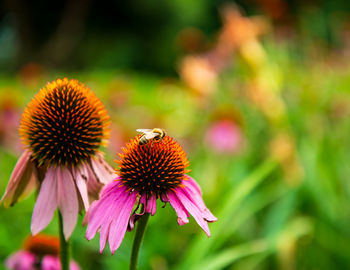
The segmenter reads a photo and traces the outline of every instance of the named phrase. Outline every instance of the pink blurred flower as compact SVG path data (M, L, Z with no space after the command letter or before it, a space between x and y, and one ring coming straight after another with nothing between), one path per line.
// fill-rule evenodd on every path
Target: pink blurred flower
M47 255L42 258L41 265L41 269L44 270L61 270L60 260L58 256L54 257L54 256ZM72 261L70 263L70 270L80 270L80 268L76 262Z
M210 126L206 134L206 138L205 139L208 145L215 151L219 153L233 153L237 151L242 141L242 135L241 130L236 123L230 120L220 120Z
M39 257L32 253L25 251L20 250L12 255L6 260L5 264L8 269L13 270L61 270L60 260L58 256L55 257L50 255L46 255L42 257ZM70 270L79 270L80 268L76 262L72 261L70 264Z
M23 249L16 252L6 259L5 264L6 267L11 270L60 270L61 268L59 257L59 241L57 237L41 234L36 236L27 238L24 245ZM70 270L80 270L80 268L76 262L72 261L70 263Z
M59 79L46 85L30 102L23 113L20 125L20 131L23 141L27 148L20 157L13 171L4 195L1 200L5 207L11 206L40 186L40 190L33 211L31 229L33 236L44 229L50 222L56 209L59 208L63 218L63 231L67 240L75 227L79 210L87 209L91 200L96 199L102 186L112 180L113 170L103 158L102 154L98 152L98 148L104 141L108 133L109 118L103 105L90 89L75 80Z
M5 263L6 267L10 269L11 270L35 270L36 268L35 266L37 263L38 258L33 253L26 251L20 250L12 255L7 259Z
M88 240L92 239L100 228L100 252L102 253L108 239L110 248L112 253L116 251L120 245L127 229L132 230L136 221L143 215L149 212L153 216L156 212L157 198L164 202L169 202L177 214L178 218L177 220L179 225L183 225L189 222L188 218L190 213L209 237L210 233L207 222L213 222L217 220L205 205L202 198L202 194L200 188L194 179L186 175L189 163L183 150L180 145L169 136L165 136L162 141L151 141L144 145L139 145L139 137L136 137L127 144L120 155L121 159L117 162L120 164L120 174L114 181L105 186L101 192L100 199L92 203L85 217L84 222L88 224L86 234ZM142 210L137 213L141 204ZM135 211L133 210L136 203Z

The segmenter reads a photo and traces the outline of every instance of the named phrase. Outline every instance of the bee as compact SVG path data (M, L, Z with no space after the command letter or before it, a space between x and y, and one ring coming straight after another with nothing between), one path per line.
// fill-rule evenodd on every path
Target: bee
M166 134L165 130L159 128L156 128L152 129L138 129L135 131L142 133L142 135L139 140L139 145L143 145L146 144L151 140L157 142L163 139L166 135Z

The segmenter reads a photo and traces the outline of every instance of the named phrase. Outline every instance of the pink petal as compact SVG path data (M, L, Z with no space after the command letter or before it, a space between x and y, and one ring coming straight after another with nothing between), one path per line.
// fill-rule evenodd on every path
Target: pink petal
M35 235L45 228L50 222L57 207L57 172L55 168L49 167L46 172L45 177L42 183L38 197L35 204L32 216L31 225L31 231L33 235Z
M183 180L183 184L184 184L189 187L195 191L201 196L202 196L202 192L200 187L196 181L191 177L187 175L185 175L185 179Z
M92 168L96 176L100 183L107 184L110 182L115 178L115 174L113 168L105 161L103 156L102 155L98 153L99 154L96 154L95 158L92 158L91 161Z
M109 208L105 211L109 213L104 217L101 224L100 235L100 253L102 253L107 241L107 239L109 235L111 225L113 221L116 217L120 211L120 209L124 207L124 203L129 194L125 187L124 189L119 195L115 196L114 195L108 196L113 198L113 200L110 204Z
M99 228L101 228L100 235L100 252L102 253L109 235L110 245L113 253L119 246L124 236L130 216L131 212L136 201L136 191L130 194L126 187L124 187L120 181L114 181L105 186L102 191L100 200L93 202L87 213L88 227L87 226L86 236L88 240L93 238ZM117 239L114 235L116 227L119 239Z
M173 191L170 192L169 191L167 195L169 202L176 212L178 217L178 219L177 220L179 225L181 226L189 222L188 217L189 215L187 211L182 204Z
M58 206L62 215L63 219L63 229L66 240L68 240L74 229L76 224L79 210L79 206L76 187L73 181L73 177L68 169L59 168L57 169L58 177L57 175L58 191L57 196L58 202Z
M102 254L107 242L109 232L111 223L111 221L108 223L102 224L100 231L100 242L99 240L100 246L100 253Z
M176 188L175 193L176 196L180 201L188 212L192 215L199 225L205 232L210 237L210 233L208 225L206 219L205 221L206 214L202 212L198 204L192 200L194 198L190 198L188 193L185 192L183 188Z
M146 211L147 213L151 213L152 217L156 212L156 210L157 204L156 197L157 196L153 195L146 201Z
M137 194L136 191L134 191L126 196L126 200L122 203L119 205L119 209L113 218L113 220L110 227L109 234L109 243L112 254L118 249L124 237L127 227L131 212L136 201Z
M84 223L88 224L87 225L86 236L87 240L91 240L94 237L98 230L101 226L102 222L106 217L109 212L110 208L112 208L112 206L114 199L112 196L108 196L110 197L102 198L98 201L94 201L91 205L84 219Z
M218 220L217 219L210 211L207 207L206 207L201 195L198 191L199 186L198 185L192 177L186 176L189 178L185 180L182 183L186 185L186 186L183 190L187 192L189 197L193 203L195 203L200 208L204 215L203 215L205 220L209 222L213 222Z
M59 258L51 255L48 255L44 256L41 262L41 270L61 270L61 267Z
M147 203L146 202L146 194L143 194L140 198L140 202L143 204Z
M11 206L17 202L17 200L25 196L21 195L27 195L35 188L36 182L31 181L33 176L34 176L33 171L34 166L30 160L31 153L29 150L25 150L17 162L14 169L12 173L7 187L5 193L2 198L0 202L3 202L5 207Z
M100 197L104 196L108 193L116 191L115 190L115 189L120 187L120 189L123 185L123 184L120 180L119 182L120 177L118 176L113 180L114 181L104 186L102 190L101 189ZM113 183L115 184L110 184Z
M37 262L37 258L33 253L21 250L13 254L5 261L5 265L7 269L14 270L35 270L36 268L35 266Z
M87 179L85 175L87 175L87 169L84 167L88 165L82 164L79 168L75 168L73 171L74 174L73 177L75 179L76 185L83 203L84 205L85 210L87 210L89 207L89 201L87 187Z
M120 181L114 181L104 187L101 193L101 198L98 200L93 202L90 207L84 219L84 223L88 224L86 235L87 239L90 240L93 238L97 231L101 226L102 222L106 218L108 210L113 206L113 202L119 198L124 191L125 193L125 187L122 187Z

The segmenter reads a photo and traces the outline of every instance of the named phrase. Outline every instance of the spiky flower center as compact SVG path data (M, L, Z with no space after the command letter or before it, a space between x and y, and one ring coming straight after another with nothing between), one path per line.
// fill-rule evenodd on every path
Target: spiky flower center
M41 234L35 236L31 236L27 238L24 244L24 249L39 256L48 255L52 255L57 256L59 253L60 246L59 245L59 240L57 237Z
M86 160L93 155L106 137L108 129L109 119L104 106L91 90L76 80L69 80L65 78L57 80L47 84L30 102L23 113L20 126L20 130L24 143L28 145L32 152L32 157L41 165L45 163L60 165L75 165Z
M137 190L140 194L155 195L159 198L168 191L180 186L185 173L189 171L185 169L190 165L181 146L170 137L166 136L160 141L150 140L147 144L139 145L139 141L140 135L129 142L123 150L123 153L119 154L121 160L116 161L120 164L119 174L121 181L130 188Z

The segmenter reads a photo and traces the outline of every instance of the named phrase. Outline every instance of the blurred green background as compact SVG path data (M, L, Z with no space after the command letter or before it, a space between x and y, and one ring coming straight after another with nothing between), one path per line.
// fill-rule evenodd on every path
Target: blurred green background
M184 147L191 165L189 174L201 184L205 202L220 221L209 225L213 236L208 239L193 219L185 226L177 226L175 211L168 205L163 209L159 203L157 214L150 219L141 252L140 269L283 269L350 269L350 168L348 161L350 142L350 2L344 1L253 0L232 2L203 0L99 1L90 0L42 1L9 0L0 2L0 189L4 193L10 175L22 148L17 130L21 113L34 94L48 82L60 77L74 78L86 83L104 103L113 121L110 143L105 150L109 162L113 165L121 146L136 134L138 128L162 127ZM112 256L107 249L102 256L98 251L98 236L89 242L84 238L85 230L81 225L82 215L72 237L73 258L85 269L127 269L134 232L127 233L120 249ZM0 261L19 249L23 240L30 232L30 222L35 194L9 209L0 208ZM57 219L44 232L57 234Z

